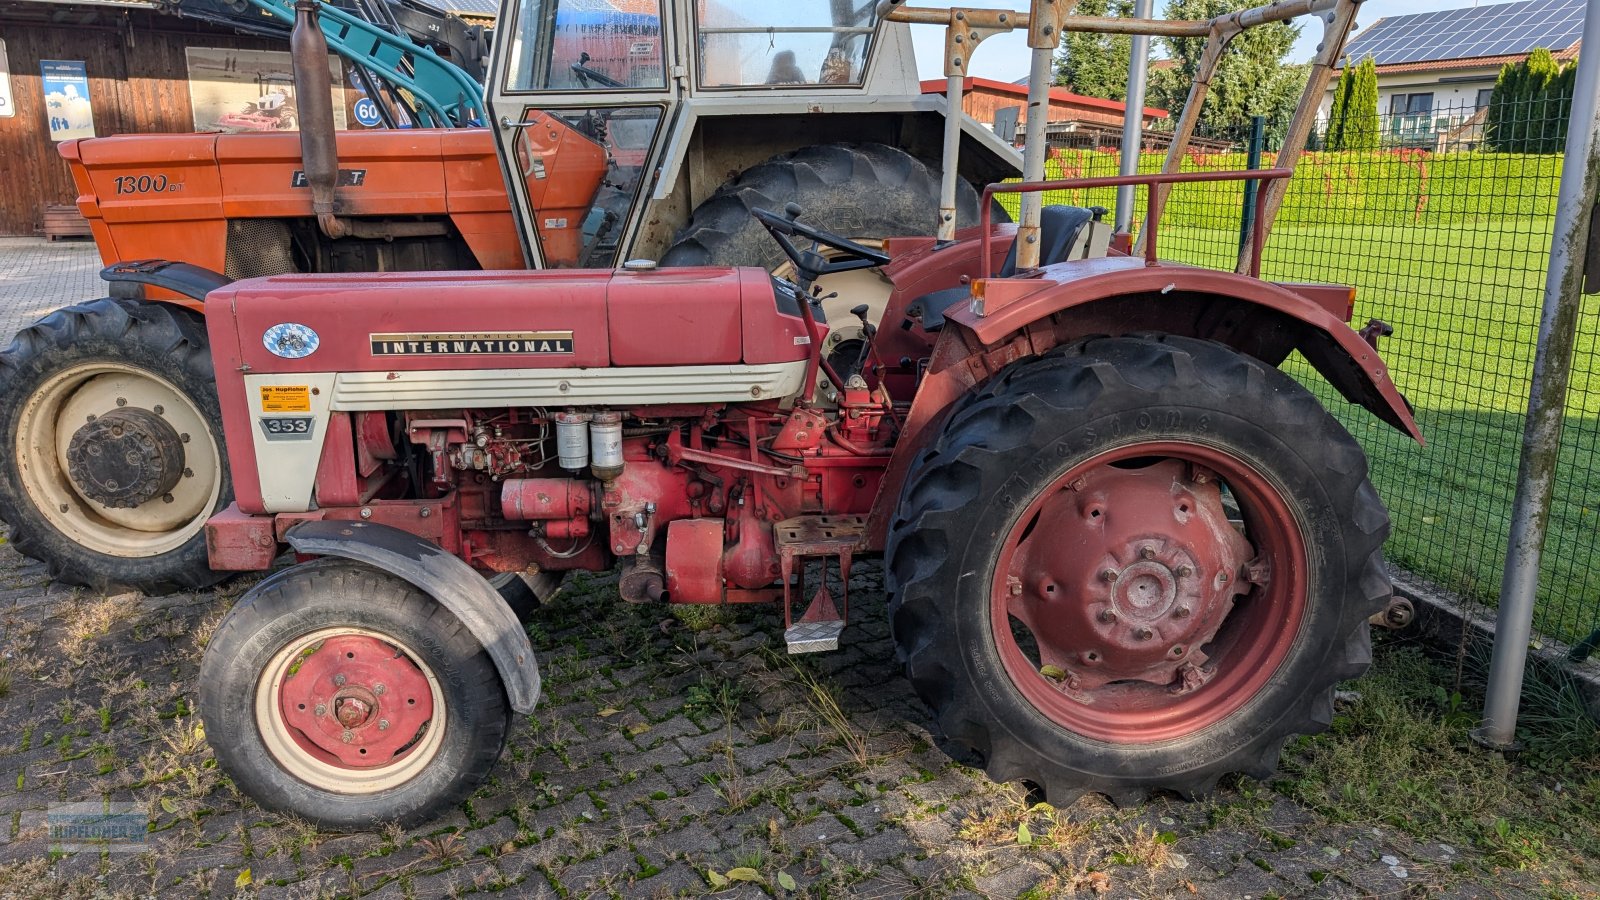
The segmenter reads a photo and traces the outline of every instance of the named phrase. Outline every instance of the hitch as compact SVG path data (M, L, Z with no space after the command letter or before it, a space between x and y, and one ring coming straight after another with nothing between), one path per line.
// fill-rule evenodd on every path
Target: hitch
M1369 618L1369 623L1374 626L1382 627L1391 630L1401 630L1409 626L1415 620L1415 610L1411 601L1403 597L1396 596L1391 598L1387 607Z

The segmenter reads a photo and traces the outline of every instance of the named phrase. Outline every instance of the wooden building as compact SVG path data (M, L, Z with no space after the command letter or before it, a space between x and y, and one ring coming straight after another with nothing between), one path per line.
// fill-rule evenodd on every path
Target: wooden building
M161 13L155 3L141 0L99 0L78 3L53 0L0 0L0 52L4 65L0 75L0 177L0 234L35 234L40 228L46 207L74 204L76 194L66 162L59 155L51 127L64 124L55 107L47 108L47 71L81 72L88 86L87 100L95 136L208 130L206 121L197 121L191 78L198 50L288 52L285 40L241 35L233 30ZM232 97L257 97L280 89L260 84L267 76L256 74L254 83L236 84ZM346 87L347 101L355 93Z

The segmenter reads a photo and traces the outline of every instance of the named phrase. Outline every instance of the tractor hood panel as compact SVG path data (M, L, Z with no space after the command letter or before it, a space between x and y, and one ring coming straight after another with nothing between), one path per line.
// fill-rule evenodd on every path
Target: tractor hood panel
M615 270L283 275L236 281L208 295L206 306L210 329L234 334L247 373L376 372L507 369L573 369L618 366L682 366L786 363L806 358L810 343L802 319L779 310L770 279L759 269L690 268L643 271Z

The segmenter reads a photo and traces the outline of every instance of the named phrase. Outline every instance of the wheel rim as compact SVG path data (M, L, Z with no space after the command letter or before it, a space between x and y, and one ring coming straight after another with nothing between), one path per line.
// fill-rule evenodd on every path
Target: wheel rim
M402 642L374 631L351 627L324 628L289 642L275 654L258 679L255 700L256 720L268 752L286 772L317 789L340 794L369 794L399 786L423 771L436 757L444 739L447 711L441 687L432 669Z
M77 544L107 555L129 558L153 557L180 547L200 531L219 498L222 481L219 450L208 421L193 401L171 382L142 370L110 362L79 365L56 373L28 398L19 415L15 453L23 488L46 521ZM122 416L116 427L119 441L124 427L156 449L145 454L133 471L160 491L148 496L126 493L127 484L94 481L86 468L87 452L111 445L106 420Z
M1165 741L1199 732L1227 718L1268 687L1295 642L1306 607L1307 555L1302 531L1281 491L1250 465L1216 448L1179 442L1151 442L1120 447L1070 468L1039 493L1010 529L998 560L991 595L991 628L1010 680L1034 707L1061 727L1095 740L1120 744ZM1223 496L1235 500L1240 518L1230 522Z

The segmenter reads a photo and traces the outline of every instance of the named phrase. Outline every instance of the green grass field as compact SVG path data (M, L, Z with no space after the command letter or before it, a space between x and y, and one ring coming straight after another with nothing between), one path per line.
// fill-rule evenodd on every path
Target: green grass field
M1372 460L1373 479L1390 510L1395 527L1387 549L1391 561L1463 596L1492 604L1497 594L1512 501L1552 222L1547 216L1397 226L1283 226L1270 239L1263 269L1269 278L1347 283L1358 287L1355 325L1379 317L1396 328L1381 348L1397 383L1411 400L1429 443L1422 448L1335 394L1304 361L1292 360L1291 372L1311 386L1366 448ZM1600 317L1591 306L1582 317L1557 490L1546 549L1537 626L1548 634L1573 642L1600 625L1600 571L1597 567L1596 530L1600 525L1600 475L1594 460L1600 437L1600 389L1594 351ZM1238 229L1182 226L1162 229L1163 257L1230 268Z

